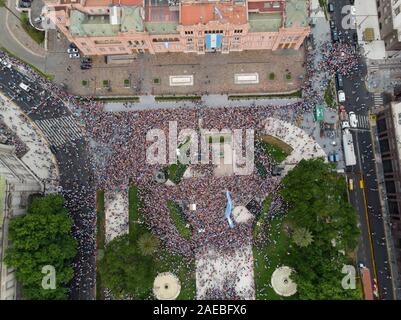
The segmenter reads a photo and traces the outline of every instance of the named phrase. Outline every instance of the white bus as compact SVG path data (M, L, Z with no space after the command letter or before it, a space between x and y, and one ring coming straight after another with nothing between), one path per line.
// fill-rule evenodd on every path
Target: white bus
M356 157L354 147L353 139L352 135L348 129L344 129L343 132L343 143L344 157L346 166L351 166L356 165Z

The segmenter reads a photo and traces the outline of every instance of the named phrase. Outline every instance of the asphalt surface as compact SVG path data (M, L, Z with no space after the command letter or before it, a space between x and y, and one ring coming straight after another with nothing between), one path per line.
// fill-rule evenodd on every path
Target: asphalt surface
M393 288L390 271L388 253L386 245L384 228L378 189L374 155L373 150L371 132L368 130L357 129L352 131L357 159L357 166L347 168L347 175L354 180L354 190L350 192L350 200L357 210L361 233L361 238L358 250L358 260L370 269L372 277L377 279L379 294L379 298L385 300L394 300ZM359 74L355 75L351 78L344 77L344 91L346 96L346 100L343 104L348 112L352 111L359 115L368 116L370 107L374 105L372 94L367 91L364 81L367 73L366 61L362 57L360 60ZM349 0L338 0L334 2L335 4L335 11L332 15L334 18L337 28L341 33L341 41L347 41L356 44L352 37L356 30L346 30L342 29L341 22L343 16L341 13L342 6L349 5ZM360 180L363 180L363 188L361 188ZM349 33L345 34L345 30Z
M95 232L93 221L89 218L94 211L94 206L89 205L93 192L92 174L85 140L81 138L67 143L55 149L55 154L58 164L60 175L60 184L63 189L63 194L66 199L66 203L74 223L73 228L74 237L78 240L78 253L73 264L79 264L79 268L74 268L74 277L71 288L71 299L93 299L93 282L90 278L95 276L95 259L90 247L94 245L88 238L87 233L81 231ZM0 64L0 90L14 101L33 121L71 116L70 112L64 104L49 88L45 88L32 79L13 68L7 68ZM21 82L29 85L32 90L28 93L18 87ZM93 229L87 229L91 224ZM84 274L89 276L80 276Z

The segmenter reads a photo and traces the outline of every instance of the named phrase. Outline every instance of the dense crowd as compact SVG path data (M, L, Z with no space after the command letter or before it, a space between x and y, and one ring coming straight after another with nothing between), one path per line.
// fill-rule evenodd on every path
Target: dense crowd
M122 112L115 113L103 111L103 105L90 97L84 98L69 95L60 87L46 80L27 67L23 70L35 82L35 88L44 88L41 102L32 108L32 113L59 107L62 98L73 114L85 122L91 157L86 156L85 145L75 144L65 146L63 151L76 159L76 163L62 163L66 170L63 179L63 192L67 205L74 220L74 236L78 241L79 252L74 263L75 273L73 287L85 292L93 289L94 279L94 260L96 252L95 227L96 222L95 205L95 189L122 191L127 191L131 182L140 188L143 202L142 212L147 223L155 234L171 249L191 258L206 252L210 247L222 249L241 248L248 244L252 238L251 225L240 224L231 230L224 217L226 202L225 191L230 190L234 205L245 205L255 198L261 201L268 194L275 193L271 214L278 214L281 210L283 203L277 195L278 180L269 173L267 178L262 178L255 170L252 175L244 176L236 175L221 177L214 177L212 169L197 179L183 179L179 184L171 186L155 182L154 173L166 168L167 164L149 165L146 160L146 151L150 144L146 140L146 132L155 128L163 130L168 138L168 121L177 121L179 129L222 128L241 129L253 129L262 133L264 126L263 119L270 117L276 118L293 123L306 112L310 112L315 105L323 101L322 89L314 84L316 69L331 74L338 72L344 75L350 75L358 69L357 57L353 49L345 43L335 44L328 43L322 48L321 57L317 61L315 52L308 52L306 62L306 76L303 91L303 100L283 106L256 106L245 108L204 108L199 101L199 107L192 109L177 109ZM180 205L192 231L192 239L183 239L171 220L167 203L171 199ZM219 298L225 296L235 298L237 293L229 291L232 286L227 285L223 292L218 288L209 290L210 298ZM3 53L0 56L23 68L19 62ZM191 211L186 208L187 203L196 203L196 211ZM321 86L325 85L328 79L323 79ZM192 170L199 170L195 164ZM263 162L268 167L268 159ZM85 159L80 158L84 153Z

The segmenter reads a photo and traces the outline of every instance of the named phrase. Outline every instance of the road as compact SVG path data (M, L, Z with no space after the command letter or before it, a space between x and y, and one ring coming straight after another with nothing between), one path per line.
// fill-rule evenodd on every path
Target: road
M78 242L78 253L74 263L74 278L72 283L70 295L72 299L93 299L93 281L95 274L94 244L87 233L95 232L93 217L94 209L94 201L90 201L94 195L91 169L89 156L83 135L77 135L80 129L76 123L72 122L73 117L68 109L60 99L54 96L52 91L45 88L32 79L12 68L8 68L1 65L0 70L0 90L14 101L30 118L37 125L41 123L47 124L42 131L48 140L54 139L56 154L60 175L60 182L66 202L74 223L73 228L73 233ZM22 81L31 87L29 94L18 87Z
M388 261L389 261L384 229L380 200L378 191L377 180L371 133L369 129L352 129L357 159L357 165L347 170L347 175L354 180L354 190L350 192L350 201L357 210L361 233L361 238L358 250L358 260L366 265L371 271L372 277L376 278L378 284L379 294L379 298L385 300L394 300L393 289ZM367 71L366 62L363 57L360 60L359 74L355 75L350 78L344 77L344 90L347 100L343 103L348 113L352 111L360 117L368 117L369 113L369 108L374 105L373 98L366 88L364 82ZM341 41L347 41L351 42L355 45L353 38L353 34L356 30L348 30L348 34L346 35L341 23L343 16L341 13L342 6L349 5L349 0L336 0L335 5L334 19L338 30L342 33L342 37Z

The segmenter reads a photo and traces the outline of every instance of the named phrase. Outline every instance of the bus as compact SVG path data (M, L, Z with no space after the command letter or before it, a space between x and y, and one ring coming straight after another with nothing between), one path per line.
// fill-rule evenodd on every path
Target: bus
M353 139L352 135L348 129L344 129L343 132L342 142L343 142L344 157L346 166L351 166L356 165L356 157L354 147Z
M360 268L361 278L363 286L364 298L366 300L374 300L373 289L371 277L370 272L370 270L364 266Z

